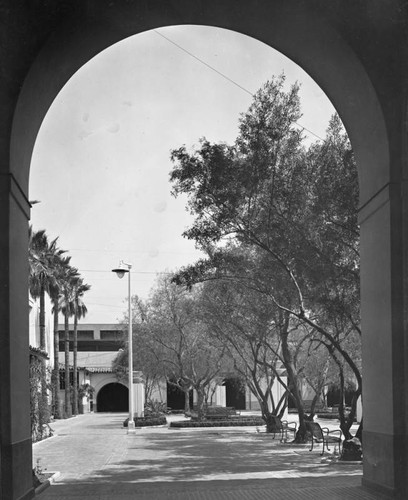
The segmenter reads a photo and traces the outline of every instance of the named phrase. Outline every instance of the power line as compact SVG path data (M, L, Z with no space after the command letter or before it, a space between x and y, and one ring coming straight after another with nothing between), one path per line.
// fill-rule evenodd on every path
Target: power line
M228 81L242 90L247 93L251 96L254 94L252 93L232 79L223 73L219 71L186 49L158 31L154 30L156 34L157 34L189 55L207 67L211 70L215 72Z
M139 250L141 251L136 250L122 249L109 250L88 248L70 248L69 251L92 252L100 254L102 253L115 254L121 253L126 254L145 254L149 255L149 251L145 250ZM197 253L192 251L188 252L164 251L159 251L160 254L179 255L194 255Z
M155 33L175 46L179 49L187 54L208 68L216 73L223 78L237 87L254 98L254 94L250 91L225 74L215 68L194 54L160 32L156 30L153 30ZM304 126L297 122L293 122L298 126L321 141L324 141L324 139Z
M163 275L163 274L168 275L172 275L173 273L172 272L158 271L135 271L131 270L130 273L132 274L136 274ZM79 272L86 272L105 273L110 273L113 271L105 270L107 269L101 270L100 270L80 269L79 268Z

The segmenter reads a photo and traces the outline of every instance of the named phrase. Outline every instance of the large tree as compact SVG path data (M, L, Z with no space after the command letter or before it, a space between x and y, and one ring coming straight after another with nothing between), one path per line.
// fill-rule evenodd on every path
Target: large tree
M260 265L249 272L261 285L274 303L284 315L307 325L318 334L326 348L350 367L356 380L356 398L361 394L362 380L358 357L346 349L348 336L359 336L359 268L357 212L357 174L351 147L338 118L334 117L330 123L325 141L305 148L296 123L301 116L297 85L285 92L283 76L267 82L256 94L248 111L241 116L239 135L234 145L212 144L203 139L198 149L190 153L184 146L172 152L174 167L170 175L175 196L185 194L188 198L188 207L195 218L193 224L183 234L208 253L209 258L183 270L177 275L176 282L190 285L219 270L229 253L228 241L242 247L251 254ZM343 431L347 438L356 407L354 403L350 418L341 422Z
M258 400L263 418L266 424L267 432L276 432L273 416L282 416L286 407L288 386L282 377L283 369L280 340L277 319L277 308L271 306L270 300L265 295L247 287L237 280L232 281L219 279L215 281L207 282L204 287L201 313L204 321L208 324L211 334L224 346L231 359L234 372L238 374ZM283 396L278 401L274 398L272 388L278 381L285 390Z
M65 408L64 417L68 418L72 416L71 393L70 376L69 349L69 318L74 315L73 306L74 290L79 278L79 274L77 269L71 266L68 266L62 269L60 303L59 307L64 316L64 362L65 368L64 379L65 387L64 391L65 395Z
M136 295L131 297L132 319L133 362L135 369L142 372L145 385L145 399L147 404L154 404L153 395L156 390L161 391L161 382L165 376L161 363L157 361L162 358L159 347L155 344L151 331L151 325L149 319L150 315L149 311L150 307L148 301L144 301ZM119 380L124 381L128 380L128 335L124 335L122 342L122 346L112 363L112 369ZM126 313L123 320L118 327L124 332L128 330L128 316Z
M57 238L50 242L45 230L34 231L31 225L29 231L29 289L33 298L39 298L40 305L39 318L40 342L40 349L46 350L45 329L45 295L50 293L50 288L56 284L55 267L57 260L64 252L57 247Z
M210 335L208 324L202 320L200 311L201 291L199 287L187 292L184 287L175 285L169 276L158 277L156 286L152 290L151 296L147 302L135 301L137 308L137 315L144 319L137 327L135 351L135 357L140 363L141 368L146 367L148 372L155 376L164 376L168 383L179 388L185 395L185 411L189 413L189 394L191 389L195 389L197 396L197 409L199 418L203 418L204 406L218 380L225 361L225 351L224 346ZM123 362L126 358L126 352L120 356ZM116 369L119 363L115 363Z
M52 295L53 291L58 287L58 278L56 274L56 270L62 258L65 251L58 248L57 243L58 237L50 242L45 230L34 231L31 225L29 228L29 290L33 298L39 298L39 319L40 349L45 351L46 347L45 322L45 300L46 294ZM42 385L41 393L42 393L43 404L48 404L48 397L47 378L45 358L41 357ZM55 412L57 396L55 377L55 370L58 370L58 362L54 367L51 384L52 388L54 411Z
M71 307L74 319L73 332L73 414L78 415L78 375L77 370L78 336L77 332L78 320L84 317L87 313L87 308L83 300L83 297L86 292L90 290L91 286L85 283L82 278L80 278L73 280L72 287L72 300Z
M178 386L186 395L186 405L188 400L188 393L191 388L197 392L197 409L199 418L203 417L204 407L206 396L210 387L218 377L221 370L224 357L224 349L222 345L214 341L210 335L206 324L200 320L200 309L201 291L197 289L188 291L172 283L170 277L166 276L159 279L158 284L150 300L150 319L152 336L155 342L163 356L161 362L169 382Z
M60 366L59 357L59 330L58 326L59 322L59 314L61 305L60 300L64 277L70 264L71 257L69 256L61 255L54 263L54 273L56 280L50 288L50 295L52 304L53 322L53 333L54 355L54 366L52 374L53 399L54 415L55 418L61 418L60 409L60 404L59 391L60 385L59 364Z

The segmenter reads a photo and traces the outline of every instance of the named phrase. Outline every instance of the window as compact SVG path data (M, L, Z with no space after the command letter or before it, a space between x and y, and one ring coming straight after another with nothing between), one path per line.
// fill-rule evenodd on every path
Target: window
M94 338L94 331L92 330L78 330L77 333L77 339L80 340L93 340ZM60 342L65 340L65 331L63 330L59 330L59 340ZM73 330L69 330L69 340L72 341L73 339Z
M59 373L59 384L60 390L65 390L65 372L64 370L60 370ZM69 383L72 388L74 382L73 381L74 379L73 374L73 370L71 369L69 373ZM77 377L77 387L79 387L79 377Z
M116 340L121 341L123 338L123 332L120 330L101 330L100 335L101 340Z

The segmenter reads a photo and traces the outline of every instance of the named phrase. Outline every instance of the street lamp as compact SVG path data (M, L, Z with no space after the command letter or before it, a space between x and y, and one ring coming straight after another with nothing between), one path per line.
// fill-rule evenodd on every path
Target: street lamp
M133 376L133 363L132 330L132 321L131 298L131 285L130 274L131 264L120 261L118 269L113 269L112 272L115 272L120 279L123 278L126 273L128 274L128 352L128 365L129 377L128 381L129 387L129 410L128 433L135 433L134 412Z

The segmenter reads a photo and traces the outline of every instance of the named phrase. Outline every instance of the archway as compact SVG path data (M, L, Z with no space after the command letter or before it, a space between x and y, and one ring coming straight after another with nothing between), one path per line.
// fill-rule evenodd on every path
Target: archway
M167 407L173 410L184 410L185 406L185 393L178 387L168 382L167 383L166 395L167 399ZM193 390L190 390L189 395L189 402L191 410L193 407Z
M407 45L403 27L408 17L398 0L327 4L322 0L306 3L299 0L277 0L257 3L256 8L243 0L223 0L212 3L156 1L151 6L141 2L111 3L88 0L74 5L71 13L57 7L48 13L10 4L9 45L3 48L5 80L1 103L3 114L1 144L0 211L2 235L0 278L2 283L0 309L5 331L0 352L1 462L2 492L6 498L28 498L32 497L28 397L27 293L27 223L30 207L27 196L30 159L38 129L53 99L74 72L104 48L128 36L156 27L175 24L201 24L224 27L256 38L281 51L305 69L331 98L348 130L359 165L361 200L362 313L364 380L364 483L406 498L408 479L405 473L408 466L408 357L406 336L408 291L407 238L408 219L407 166ZM24 40L13 26L27 26Z
M226 387L226 407L233 407L239 410L245 410L246 408L245 392L246 388L241 379L237 377L226 378L223 385Z
M122 384L118 383L109 383L102 387L99 391L96 398L97 403L96 408L97 412L127 412L129 408L129 401L128 403L129 393L128 388Z

